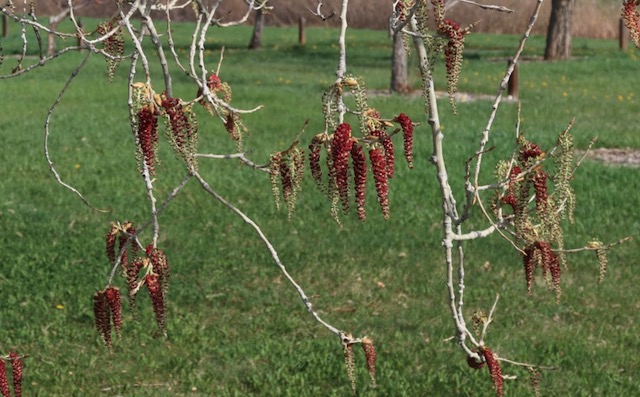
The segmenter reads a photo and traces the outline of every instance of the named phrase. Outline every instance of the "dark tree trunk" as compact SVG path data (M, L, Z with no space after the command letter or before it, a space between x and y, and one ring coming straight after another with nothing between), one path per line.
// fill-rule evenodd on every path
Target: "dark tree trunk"
M2 37L7 37L9 33L9 20L7 15L3 15L2 22Z
M402 33L393 34L393 53L392 58L391 81L390 90L396 92L404 92L408 91L407 72L407 55L403 40Z
M571 57L572 27L572 16L576 0L552 0L552 9L548 28L547 32L545 54L545 60L555 60L568 59Z
M258 49L262 47L262 36L264 25L264 18L263 9L261 8L256 11L253 34L250 42L248 48L251 49Z

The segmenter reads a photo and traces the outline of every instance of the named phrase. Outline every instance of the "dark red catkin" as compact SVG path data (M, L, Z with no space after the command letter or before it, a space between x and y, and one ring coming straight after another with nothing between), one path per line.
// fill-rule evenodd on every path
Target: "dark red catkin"
M104 343L107 347L111 347L111 335L110 312L108 301L106 297L105 291L97 291L94 296L93 301L93 305L95 320L95 326Z
M547 179L547 175L544 170L540 169L533 176L532 181L535 193L536 209L539 214L544 214L547 209L548 200L547 185L546 183Z
M322 182L322 171L320 162L321 158L322 142L322 134L319 134L313 137L311 144L309 146L309 167L311 171L312 176L317 186L322 190L324 190L324 186Z
M482 350L495 388L497 397L502 397L504 393L503 390L503 381L502 373L499 361L495 357L492 352L489 348L485 346Z
M138 284L138 276L140 271L145 264L148 259L146 258L138 257L127 266L125 274L127 281L128 292L127 296L129 301L130 310L135 316L136 310L136 300Z
M116 287L109 287L105 290L105 294L108 305L116 334L119 336L122 326L122 312L120 290Z
M528 292L531 293L534 276L534 271L536 263L535 253L536 249L533 245L525 247L523 258L524 270L527 289Z
M551 276L551 282L558 296L560 292L560 283L561 271L560 262L557 256L553 251L549 243L542 241L536 242L536 246L540 253L542 260L543 271L546 275L547 270Z
M413 124L411 120L408 116L403 113L401 113L393 120L399 123L401 127L403 132L404 150L404 155L410 169L414 168L413 167Z
M374 345L373 340L365 336L362 340L362 345L365 355L367 369L369 373L371 379L374 386L376 385L376 378L375 374L376 370L376 353Z
M7 373L5 361L2 359L0 359L0 392L2 395L2 397L11 397L10 389L7 376Z
M393 142L389 136L384 131L380 130L375 130L371 132L371 135L378 137L379 142L381 143L384 149L384 155L386 163L386 167L387 177L389 179L393 178L395 169L395 162L394 147Z
M150 175L155 175L155 147L158 141L157 127L158 129L157 114L151 105L147 105L142 107L138 113L138 143L140 147L142 158L148 169Z
M21 397L22 395L23 366L24 366L22 358L20 355L14 352L10 352L9 357L11 361L14 392L14 397Z
M163 294L168 293L170 274L170 270L169 266L168 261L165 254L162 249L154 248L150 244L146 249L146 253L149 259L152 266L153 270L158 276L159 281L161 285Z
M374 178L375 186L379 203L382 210L383 216L387 220L390 215L388 192L388 186L386 168L386 161L383 156L382 151L379 147L370 149L369 155Z
M155 274L151 273L146 276L145 279L148 291L150 295L154 312L156 319L157 324L162 334L166 336L167 332L166 330L164 298L158 276Z
M366 212L365 207L366 193L367 171L366 157L362 146L357 144L352 146L351 155L353 164L354 174L355 201L356 203L358 218L363 222L366 218Z
M351 138L351 129L350 125L346 123L342 123L337 128L334 134L331 144L331 152L333 160L333 164L335 175L335 181L343 207L343 212L347 213L349 209L348 186L348 161L350 152L353 145L353 141Z
M184 112L184 110L178 98L167 97L163 95L162 100L162 105L169 119L169 124L172 136L178 149L183 149L187 139L187 135L190 130L189 123Z

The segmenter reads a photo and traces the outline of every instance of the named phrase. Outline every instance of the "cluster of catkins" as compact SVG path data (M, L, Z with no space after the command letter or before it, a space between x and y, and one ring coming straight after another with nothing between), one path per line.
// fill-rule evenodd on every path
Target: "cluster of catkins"
M219 106L215 101L213 107L204 97L201 89L199 89L196 96L199 98L199 102L210 114L219 116L223 121L226 130L231 138L237 142L238 150L241 151L242 143L247 131L238 114L223 106ZM217 98L221 99L224 103L229 104L232 98L232 91L229 84L222 81L218 75L214 73L209 76L207 80L207 87L212 94Z
M351 335L345 335L342 340L343 353L348 377L351 383L354 393L356 393L355 362L353 347L355 343L352 340ZM365 362L373 387L376 387L376 378L375 374L376 370L376 353L372 338L370 338L365 336L360 342L365 356Z
M146 248L144 256L139 256L135 229L129 221L123 224L113 223L106 237L106 250L107 256L112 266L119 266L127 284L128 296L131 311L135 314L137 292L145 285L150 297L157 324L161 333L166 336L165 302L169 284L169 264L163 251L150 245ZM96 292L93 299L95 320L96 327L103 341L109 348L112 344L111 332L113 328L119 337L122 324L122 310L120 289L110 285L104 289Z
M560 296L560 285L561 265L563 257L552 250L552 244L562 247L562 231L559 223L561 215L549 194L547 185L550 178L543 166L543 159L546 153L536 144L520 137L521 144L517 153L516 161L509 165L501 164L510 167L507 175L508 181L506 191L500 198L501 205L508 205L512 210L512 220L517 238L524 242L523 259L525 279L529 293L533 285L535 269L540 268L549 285L556 293L556 298ZM535 204L535 208L530 208L531 197Z
M309 162L312 176L317 185L327 194L332 203L332 211L337 220L337 207L340 202L344 214L348 213L351 204L349 178L351 169L353 170L353 187L358 217L363 222L366 218L365 203L366 193L367 175L369 168L372 173L379 204L384 218L388 219L390 214L389 203L389 191L388 180L393 178L395 170L395 152L391 134L387 133L386 128L394 124L379 121L379 115L375 111L369 113L370 119L368 134L361 137L353 137L351 126L347 123L340 124L331 136L323 133L315 136L309 146ZM402 113L391 121L398 123L402 132L404 144L404 155L409 167L413 168L413 123L409 117ZM327 150L326 162L328 171L326 181L322 172L321 159L321 152L323 147ZM367 163L367 153L369 158L369 167ZM351 168L349 164L351 158Z
M457 91L459 77L462 67L465 36L470 32L471 26L463 28L457 23L444 17L445 13L445 4L444 0L431 0L434 10L435 22L438 35L446 40L444 47L445 64L447 76L448 90L451 105L456 111L454 95Z
M636 47L640 48L640 12L637 10L640 5L640 0L625 0L623 4L622 15L623 20L625 25L629 30L630 36Z
M198 169L195 156L198 139L198 124L190 105L184 105L181 99L167 96L166 93L152 96L150 88L145 83L134 83L133 88L133 106L136 112L136 139L137 147L136 156L138 160L140 171L146 168L151 176L155 175L157 160L157 151L159 139L158 132L158 117L164 117L166 124L166 136L176 154L184 160L188 169Z
M120 17L115 17L107 21L99 24L98 23L97 32L100 36L103 36L115 29L115 32L108 37L103 42L103 51L107 54L111 56L106 58L108 66L108 76L110 81L113 79L116 69L120 61L119 57L120 57L124 54L125 46L124 37L120 23Z
M23 359L25 357L13 352L9 352L8 356L4 356L0 357L0 394L4 397L11 397L11 393L7 370L7 360L11 367L13 391L13 397L22 397L22 391L23 367L24 366Z

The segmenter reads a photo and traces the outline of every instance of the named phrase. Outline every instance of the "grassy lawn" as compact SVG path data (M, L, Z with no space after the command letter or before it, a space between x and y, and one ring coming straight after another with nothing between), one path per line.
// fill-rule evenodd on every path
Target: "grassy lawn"
M95 206L112 210L107 214L93 212L54 180L43 157L43 126L47 110L84 54L70 53L18 79L0 80L0 354L12 350L28 355L24 378L24 396L344 396L352 394L339 341L311 318L252 230L193 184L187 186L161 216L160 247L164 249L172 266L172 283L167 305L169 338L157 338L149 298L139 297L140 322L126 315L122 337L108 353L94 329L91 298L106 282L110 268L104 251L104 237L112 220L147 222L148 210L143 181L137 173L126 102L127 65L121 65L112 84L107 81L105 61L94 56L80 73L54 114L49 149L59 173ZM370 191L367 222L361 223L352 212L340 230L329 215L329 203L307 178L293 220L275 210L268 176L228 160L200 160L200 171L219 192L256 220L279 250L284 264L310 295L317 310L336 327L374 338L378 352L378 388L370 388L362 354L356 355L356 372L361 396L495 395L487 371L473 371L452 339L454 329L446 303L438 188L429 158L431 142L420 96L378 95L368 99L387 118L404 112L423 124L416 129L414 170L399 167L390 188L391 219L384 222ZM558 369L542 372L542 395L598 396L635 395L640 390L637 325L638 250L640 170L585 161L573 180L577 198L576 223L566 225L566 245L576 247L595 237L610 242L629 235L634 239L610 252L610 268L605 282L597 286L598 268L592 253L570 255L560 305L541 283L528 297L520 257L497 235L467 244L466 310L490 309L497 292L502 296L486 343L501 356ZM245 109L264 103L264 110L244 117L251 134L244 146L256 163L265 163L272 151L286 149L309 118L303 143L322 130L321 94L335 80L337 30L308 29L306 46L298 46L296 29L267 27L262 51L245 50L252 31L242 28L212 30L207 45L210 67L216 66L222 45L226 48L220 77L233 86L233 105ZM638 80L640 65L637 50L619 51L615 41L575 40L573 61L548 63L539 61L545 38L533 36L520 69L522 128L528 138L548 148L573 117L576 146L583 150L596 134L598 147L640 147ZM492 104L484 100L458 103L458 116L454 116L445 98L440 106L451 180L462 202L464 163L476 147ZM470 35L459 90L474 94L493 94L519 38L514 36ZM388 88L391 45L385 32L351 30L347 38L349 73L364 77L369 89L382 90ZM491 137L496 150L487 156L484 182L491 181L492 165L512 152L517 114L515 103L502 104ZM227 153L236 150L223 127L198 108L201 153ZM157 172L157 197L165 197L185 175L182 166L163 142ZM518 378L504 383L507 396L532 396L526 369L505 365L503 371ZM20 47L17 36L3 40L5 58L0 74L9 73ZM175 74L175 95L191 99L196 90L185 77ZM175 25L175 34L183 50L190 37L188 25ZM436 80L444 90L445 75L439 69ZM414 87L420 88L416 69L411 74ZM481 215L475 214L470 224L481 226ZM151 241L149 231L141 236L143 243Z

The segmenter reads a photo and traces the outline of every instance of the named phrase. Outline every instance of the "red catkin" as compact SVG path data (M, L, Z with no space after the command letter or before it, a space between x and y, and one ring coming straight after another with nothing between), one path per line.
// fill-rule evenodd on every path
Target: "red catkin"
M222 89L222 84L220 79L218 75L214 74L212 74L208 77L208 81L207 84L209 89L213 92L215 92L221 89Z
M526 165L530 159L537 159L543 153L540 147L536 143L527 142L521 146L519 153L519 157L518 158L521 164Z
M640 4L640 1L636 0L625 0L622 11L622 16L625 26L628 28L630 36L636 47L640 47L640 13L637 9Z
M127 268L128 262L128 250L126 249L125 248L128 241L128 236L126 233L122 233L119 235L118 244L118 249L122 252L120 260L120 264L123 270Z
M358 217L363 222L366 218L366 212L365 208L366 194L367 170L366 157L363 149L361 145L353 145L351 153L354 171L354 177L355 199L357 209Z
M5 361L2 359L0 359L0 392L2 395L2 397L11 397L8 379L7 377L7 373Z
M401 112L394 120L398 122L402 129L403 133L404 151L404 155L407 162L409 168L412 169L413 167L413 124L411 120L408 116Z
M143 107L138 113L138 142L142 156L142 159L148 168L150 175L155 175L155 147L158 141L158 137L157 130L158 126L156 113L152 106L148 105Z
M386 162L382 153L381 149L376 147L369 150L369 155L378 199L384 218L388 219L390 215L388 192L388 186L386 168Z
M146 258L138 257L127 266L125 270L125 274L127 282L128 295L127 293L131 313L135 315L136 311L136 300L138 284L138 277L140 270L145 264L148 259Z
M499 361L495 357L492 352L489 348L485 346L482 350L495 388L497 397L502 397L504 393L503 388L503 380L502 373Z
M540 252L544 275L547 271L550 273L551 279L552 284L558 295L560 291L560 279L561 273L560 262L556 254L552 250L551 246L547 242L541 241L536 242L536 247Z
M105 291L97 291L93 299L93 305L95 320L95 326L104 343L107 347L111 347L111 335L110 312L108 301L106 297Z
M122 312L120 290L116 287L108 287L105 291L106 298L116 334L119 335L122 327Z
M548 176L544 170L540 169L533 176L532 181L535 193L536 209L538 214L542 214L546 211L548 202L548 197L546 181Z
M11 361L14 392L14 397L22 397L22 390L23 368L23 362L22 357L18 354L14 352L10 352L9 357Z
M338 190L340 199L343 206L343 212L347 213L349 209L348 184L348 161L350 152L353 145L353 141L351 138L351 129L350 125L346 123L342 123L337 128L334 134L331 144L331 151L332 155L336 186Z
M321 152L322 146L321 139L319 136L315 136L309 146L309 165L312 176L317 186L322 189L322 171L320 162L321 158Z
M159 280L157 274L149 273L145 279L148 291L151 299L154 312L158 326L162 334L166 336L165 309L164 302L164 298Z
M531 293L534 276L534 271L536 263L535 252L535 248L532 246L527 246L524 251L523 259L525 278L528 293Z
M362 340L362 345L365 355L367 369L372 380L373 385L377 384L376 383L376 378L375 374L376 370L376 353L374 345L373 340L365 336Z
M235 141L239 141L241 137L237 128L236 123L236 117L232 112L228 112L225 121L225 128L231 138Z
M169 118L169 124L172 136L178 149L183 149L187 139L187 135L194 131L190 127L189 122L184 112L184 110L178 98L167 97L163 95L162 102L162 107L164 108L165 112Z
M384 131L380 130L375 130L371 132L371 135L378 137L379 141L382 145L384 149L384 153L386 164L387 179L391 179L394 175L395 169L395 157L393 141L391 139Z
M167 258L163 251L160 249L154 248L150 244L146 249L146 253L149 259L153 269L153 272L158 275L158 279L162 288L163 294L167 294L169 286L170 270Z

